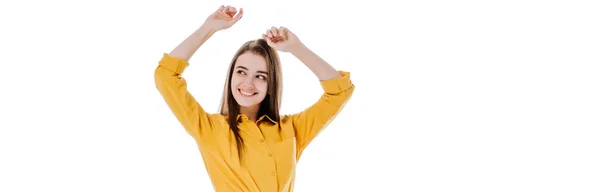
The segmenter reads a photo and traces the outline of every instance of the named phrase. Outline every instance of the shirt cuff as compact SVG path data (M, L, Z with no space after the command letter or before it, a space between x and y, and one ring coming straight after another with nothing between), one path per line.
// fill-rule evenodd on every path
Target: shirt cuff
M162 58L159 63L160 66L165 67L165 68L178 74L182 74L185 69L189 66L189 63L185 60L175 57L168 55L170 54L164 53Z
M353 87L354 86L350 78L350 72L343 71L339 70L338 72L340 73L341 77L337 77L332 79L320 81L322 87L326 94L337 94L347 90Z

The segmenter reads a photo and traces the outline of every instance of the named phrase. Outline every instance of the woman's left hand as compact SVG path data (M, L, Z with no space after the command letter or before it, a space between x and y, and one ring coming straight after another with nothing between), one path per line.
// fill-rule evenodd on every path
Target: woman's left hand
M267 41L268 45L279 51L286 52L292 52L302 47L302 43L300 41L297 36L288 29L284 27L277 28L272 26L271 29L267 30L265 34L262 35L265 40Z

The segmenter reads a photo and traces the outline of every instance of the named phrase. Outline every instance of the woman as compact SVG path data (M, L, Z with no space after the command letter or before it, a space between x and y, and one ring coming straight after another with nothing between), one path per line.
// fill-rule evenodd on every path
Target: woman
M279 28L272 27L263 35L263 39L252 40L243 44L233 57L227 74L220 112L216 114L206 112L188 91L186 81L181 75L188 65L189 60L199 47L215 33L229 28L243 17L243 8L238 11L233 7L221 6L216 12L212 13L198 29L168 54L164 54L155 71L156 87L178 120L189 134L195 139L214 187L215 191L292 191L295 177L295 166L304 149L327 124L335 117L352 95L354 87L347 72L336 70L301 43L295 34L283 27ZM279 116L282 87L280 62L277 51L289 52L305 64L319 79L324 92L321 98L314 104L305 110L296 114Z

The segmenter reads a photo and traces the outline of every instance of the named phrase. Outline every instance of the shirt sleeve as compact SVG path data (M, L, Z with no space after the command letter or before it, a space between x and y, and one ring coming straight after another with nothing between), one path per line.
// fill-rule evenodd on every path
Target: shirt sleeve
M341 77L337 77L329 80L320 81L320 83L324 92L318 101L303 111L292 115L292 120L296 135L298 157L310 142L315 138L317 134L329 124L341 110L343 107L351 97L354 90L354 85L351 81L349 72L342 71L338 71L341 75Z
M187 84L185 79L181 75L189 65L189 63L182 59L171 56L165 53L156 68L154 74L156 87L172 112L187 132L190 135L196 139L198 139L206 132L212 129L212 121L209 114L205 112L201 106L189 92L187 89Z

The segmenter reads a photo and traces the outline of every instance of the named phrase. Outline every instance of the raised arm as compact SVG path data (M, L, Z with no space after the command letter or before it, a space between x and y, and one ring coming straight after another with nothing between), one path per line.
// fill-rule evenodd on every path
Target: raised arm
M297 159L306 147L327 124L331 122L340 111L350 98L354 90L354 84L350 81L350 72L338 71L299 41L295 34L283 27L279 28L272 27L263 36L271 46L280 51L289 52L301 61L316 75L319 80L324 92L318 101L303 111L291 116L296 133L297 149L298 150Z
M243 9L236 15L237 11L232 7L227 7L221 6L218 10L211 14L200 27L196 30L168 54L164 54L155 70L155 81L156 87L173 113L188 133L196 139L200 137L204 131L209 131L212 123L209 116L195 99L188 91L186 80L181 76L184 71L189 65L189 60L198 49L203 44L217 31L229 28L239 20L243 13Z
M238 14L236 16L237 10L233 7L228 6L226 7L222 5L219 9L210 15L205 21L200 28L199 28L182 42L173 50L169 54L169 55L188 61L192 56L199 48L203 44L217 31L224 30L229 28L236 23L242 18L243 14L243 9L240 9Z

